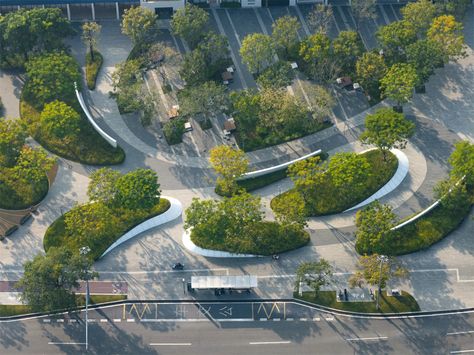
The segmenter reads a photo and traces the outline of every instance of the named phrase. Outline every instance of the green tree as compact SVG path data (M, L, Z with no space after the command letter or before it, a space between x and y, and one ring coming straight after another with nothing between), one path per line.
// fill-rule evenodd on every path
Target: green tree
M438 48L433 42L423 39L411 44L407 48L406 57L407 55L407 62L413 66L416 70L418 79L417 87L421 87L428 81L429 77L433 74L436 67L444 61Z
M117 181L121 175L118 171L108 168L102 168L93 172L90 176L90 181L88 187L87 194L90 201L95 202L101 202L107 205L111 205L113 202L117 192L116 185Z
M435 2L435 4L438 14L447 14L455 16L459 19L462 19L466 13L467 9L472 2L469 0L440 0Z
M387 258L386 261L381 264L380 255L374 254L372 255L359 257L358 264L358 270L349 280L351 287L357 286L362 287L362 284L365 282L373 286L381 286L378 290L379 294L386 286L388 281L394 278L405 278L409 272L392 258Z
M137 6L139 7L132 7L129 9L125 9L121 24L122 33L128 36L131 40L134 45L139 44L147 39L152 33L157 31L156 23L157 17L152 10L143 7Z
M144 80L141 71L141 67L142 63L140 59L132 59L116 65L116 69L112 74L113 97L115 95L120 112L125 113L139 111L143 105L143 96L141 90Z
M219 186L223 193L227 195L231 195L238 190L238 185L236 184L236 180L248 171L249 162L245 154L242 150L236 149L226 145L220 145L211 149L210 154L210 160L212 168L220 175L217 181L217 186Z
M0 118L0 166L11 167L15 165L18 158L20 154L22 148L25 144L25 141L28 135L25 128L22 123L18 120L7 120Z
M356 224L357 230L355 234L356 238L356 250L362 254L370 254L380 252L389 244L393 232L391 230L395 225L396 221L396 217L390 205L383 205L377 200L356 213Z
M174 14L171 21L171 29L173 34L181 37L188 43L191 48L195 48L201 39L209 22L209 14L204 10L194 5L187 3L184 8L179 8Z
M392 22L391 24L381 27L377 32L377 37L383 50L386 61L391 64L403 61L405 60L405 56L406 48L417 40L417 36L416 29L412 23L405 20Z
M436 199L441 201L441 205L454 216L457 215L464 215L467 208L468 209L473 202L473 200L468 191L465 181L460 181L459 179L447 178L449 179L441 180L434 188L434 194Z
M312 197L316 191L314 191L314 187L317 183L321 181L323 174L326 169L326 164L321 164L321 160L320 156L310 157L310 158L299 161L293 164L288 167L288 174L294 183L297 190L304 199L306 204L312 199Z
M260 96L256 90L249 89L251 90L232 91L230 95L231 102L234 113L234 117L239 126L245 131L253 131L256 127L258 123L258 117L260 109L259 107L260 103Z
M17 179L25 180L32 184L38 184L44 179L46 174L53 166L55 162L55 159L49 157L44 149L40 148L33 148L26 146L24 146L21 151L14 169Z
M75 141L80 130L81 122L81 117L74 109L63 102L55 100L45 105L40 117L40 123L41 129L55 136L60 139L64 140L66 144L70 144Z
M217 76L220 80L220 76L225 67L227 67L231 62L229 55L230 55L228 41L226 37L222 35L219 35L213 32L209 32L199 44L196 50L203 54L205 62L205 73L207 73L207 80L215 79Z
M322 33L317 33L308 37L301 42L299 53L303 60L309 74L316 80L327 81L331 80L334 72L338 72L338 68L334 68L334 61L331 56L331 42L328 36Z
M333 40L332 45L334 58L339 64L343 73L349 75L353 74L355 72L357 59L363 55L365 51L364 46L358 33L354 31L341 31L338 36L338 37Z
M22 302L27 304L33 312L49 312L62 309L70 309L76 306L76 301L74 291L79 285L78 280L84 277L83 272L86 262L90 268L91 262L83 260L78 253L74 253L65 248L51 248L46 255L38 254L33 260L25 262L23 275L16 286L21 290L20 298Z
M297 190L293 192L288 192L284 194L279 198L274 200L272 204L272 209L278 222L284 225L296 225L302 228L307 226L306 216L307 214L305 204L305 200Z
M453 178L458 179L464 178L465 181L468 186L474 186L474 144L467 141L461 141L455 144L455 149L449 159L449 163L452 167L450 174Z
M389 69L386 74L381 80L381 87L383 95L395 101L400 106L409 101L413 95L414 88L418 81L416 70L411 64L399 63L401 64L395 64L391 67Z
M295 77L295 72L292 68L290 63L285 61L278 61L267 68L258 76L257 81L260 87L264 88L271 88L275 89L284 88L292 84L293 80Z
M297 283L296 287L299 288L299 283L304 283L313 290L316 297L322 287L331 284L333 277L333 268L331 264L325 259L321 258L318 262L305 262L300 264L296 271L296 277Z
M275 44L276 48L282 50L285 58L287 59L290 58L290 55L296 47L298 43L298 32L301 26L297 18L292 16L287 15L277 19L272 25L272 38Z
M384 161L386 158L386 152L394 147L401 149L405 148L408 140L413 135L415 128L415 124L407 120L402 113L398 113L389 108L380 108L373 114L367 115L365 119L365 130L359 137L363 144L374 145L383 152Z
M275 51L272 39L270 36L259 33L252 33L254 34L247 35L242 42L242 45L240 49L240 53L242 60L248 67L251 72L257 74L257 75L274 61Z
M356 75L357 79L363 87L373 99L378 100L380 97L380 81L384 76L387 70L387 67L384 60L384 57L377 53L371 52L366 52L357 60L356 65Z
M116 205L128 209L144 209L151 208L159 202L161 192L156 172L150 169L137 169L119 177L116 182L116 194L114 200Z
M418 1L409 3L405 6L401 8L401 12L403 16L403 19L412 24L420 37L424 37L433 19L436 15L436 6L429 0L418 0Z
M332 21L333 15L333 10L331 5L327 6L322 4L315 4L310 12L307 17L307 21L312 32L318 33L327 34Z
M454 60L465 55L465 51L464 36L462 35L463 25L455 20L453 16L442 15L434 19L429 29L427 35L428 39L434 43L438 47L443 59L446 63L452 60Z
M375 11L376 5L376 0L351 0L351 7L352 13L354 17L356 26L356 30L359 31L361 21L371 20L369 19L375 20L377 16Z
M94 61L94 49L97 45L97 38L100 33L101 29L101 25L100 25L95 22L87 22L82 25L82 39L86 45L89 49L89 52L91 56L91 60Z
M313 119L318 122L321 123L331 115L332 109L335 105L335 100L329 91L329 90L319 85L311 85L305 89L307 94L310 102L308 106L311 111Z
M183 62L179 73L182 78L186 83L186 86L196 86L205 82L209 80L209 75L207 63L205 55L202 51L197 49L185 54Z
M63 52L54 52L32 58L26 65L27 75L29 79L25 94L28 102L38 109L42 109L46 103L59 99L67 103L77 102L74 87L75 82L80 90L81 84L81 76L77 62L70 56Z
M332 183L335 187L346 191L349 187L354 191L359 191L365 185L367 177L370 175L370 165L367 160L363 155L351 152L341 152L333 155L326 167L329 169L325 172L330 174ZM343 196L344 199L347 196Z
M181 91L179 95L180 108L181 114L194 116L201 114L204 116L204 120L209 120L210 117L214 117L225 110L229 107L229 99L224 86L213 81L209 81L200 85L187 88Z

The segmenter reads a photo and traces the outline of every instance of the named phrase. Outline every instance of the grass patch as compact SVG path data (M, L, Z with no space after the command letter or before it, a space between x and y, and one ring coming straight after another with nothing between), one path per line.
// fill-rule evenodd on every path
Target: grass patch
M286 226L280 225L275 222L263 221L254 224L245 235L234 238L219 237L205 231L201 231L197 228L192 229L191 234L191 239L197 246L208 249L224 251L234 253L238 253L262 255L270 255L284 252L296 249L305 245L309 242L310 238L307 232L293 226Z
M86 79L87 85L90 90L94 90L95 89L96 81L98 74L103 63L103 58L101 54L97 51L94 51L94 60L92 60L92 57L90 52L89 51L86 55Z
M49 189L49 183L46 174L44 176L38 184L25 184L26 181L21 181L15 178L12 169L6 168L0 168L0 208L14 210L24 209L37 204L45 197Z
M472 187L467 189L471 200L465 206L461 206L454 211L441 203L431 211L414 222L407 225L393 232L388 240L381 242L380 253L393 256L407 254L423 250L438 242L457 229L464 220L469 215L474 199L474 190ZM356 242L356 249L358 253L363 254L369 251L362 250Z
M336 291L321 291L315 296L314 292L303 292L301 298L296 291L294 297L314 304L332 308L345 311L364 313L392 313L415 312L420 311L420 308L417 302L412 295L404 291L402 291L400 296L387 296L385 292L382 292L380 300L380 310L376 309L376 301L368 302L337 302Z
M47 133L40 129L39 121L40 119L40 113L22 96L20 103L20 115L28 124L30 130L30 134L47 150L60 156L67 159L85 164L96 165L110 165L119 164L123 162L125 158L125 153L121 147L114 148L107 143L93 128L88 121L86 117L82 115L80 131L72 143L67 144L62 140ZM78 112L82 112L76 106L72 105Z
M349 188L347 189L336 188L329 177L321 181L314 189L317 193L311 196L305 197L312 200L306 200L306 205L309 216L315 216L328 215L342 212L347 209L356 205L372 195L388 182L396 172L398 165L398 161L395 155L387 151L385 162L381 150L371 150L362 154L367 160L370 166L370 174L367 178L365 187L359 191L354 191ZM275 197L271 202L272 206L288 194L296 193L296 189L292 189L284 193Z
M164 198L160 198L159 202L154 207L147 209L131 210L120 208L110 209L116 219L113 230L108 231L107 235L96 235L88 237L88 244L91 248L91 254L94 260L98 260L108 247L124 234L137 225L151 218L166 212L170 206L170 202ZM52 247L66 246L72 250L77 251L80 246L78 244L82 243L76 235L71 234L66 230L65 217L67 213L54 221L48 228L44 237L43 244L45 251ZM83 205L75 208L88 208Z

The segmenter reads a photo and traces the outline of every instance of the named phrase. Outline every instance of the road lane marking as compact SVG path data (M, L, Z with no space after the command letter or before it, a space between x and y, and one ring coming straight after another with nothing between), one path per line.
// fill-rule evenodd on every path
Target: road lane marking
M474 329L473 331L467 331L451 332L446 334L447 336L456 335L468 334L472 334L474 333Z
M77 342L48 342L49 345L84 345L87 343Z
M467 353L472 353L474 352L474 348L473 350L465 350L451 351L450 354L454 354Z
M121 319L113 319L113 322L121 322Z
M190 346L193 344L191 343L150 343L150 346Z
M69 319L69 321L67 322L71 323L75 323L78 321L75 319Z
M57 323L64 323L64 319L57 319Z
M385 340L389 338L385 336L380 336L382 337L375 337L357 338L348 338L345 340L350 341L366 341L381 340Z
M312 321L318 321L318 322L322 319L320 317L316 317L312 319L314 320Z
M52 321L49 319L43 319L43 322L45 323L49 323Z
M285 319L288 321L292 321L295 319L290 317Z
M334 319L334 317L325 317L325 320L328 321L333 321Z
M265 345L282 344L289 344L292 342L290 341L270 341L266 342L260 341L262 342L249 342L249 345Z
M266 321L269 319L265 318L261 318L258 320L262 321Z
M305 318L301 318L298 320L302 321L306 321L309 319Z
M135 322L135 319L131 318L133 319L127 319L127 322Z
M102 323L106 323L109 321L106 319L100 319L100 322Z

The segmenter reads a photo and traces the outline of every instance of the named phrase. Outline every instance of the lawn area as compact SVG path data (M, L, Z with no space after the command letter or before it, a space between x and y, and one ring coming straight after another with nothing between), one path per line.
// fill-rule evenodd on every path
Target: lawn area
M401 255L415 252L426 249L441 240L459 227L459 226L469 214L474 200L474 189L471 187L468 191L472 202L453 211L449 209L446 205L440 204L431 211L414 222L407 225L392 233L388 240L383 242L381 246L380 254L393 255ZM361 250L360 246L356 242L356 249L359 254L364 254L369 251Z
M380 310L376 310L376 302L337 302L336 291L320 291L315 298L314 292L304 292L301 298L296 291L294 297L314 304L332 308L345 311L364 313L393 313L416 312L421 310L416 300L408 293L403 290L400 296L387 296L385 291L382 294L380 300Z
M0 305L0 317L5 317L14 316L32 313L28 305ZM117 301L124 300L128 299L126 295L90 295L90 304L96 304ZM77 305L80 307L85 305L85 295L76 295Z
M369 174L365 180L363 188L358 191L354 191L350 186L346 189L338 188L334 186L330 175L327 175L311 188L316 192L305 197L308 216L315 216L328 215L342 212L349 208L354 206L371 196L389 181L396 172L398 165L398 161L395 155L390 152L386 153L386 158L384 161L382 152L379 150L370 150L362 154L370 165ZM292 189L274 198L271 203L272 206L288 194L297 193L296 189Z
M170 202L164 198L160 198L159 202L151 208L147 209L132 210L120 208L111 209L110 212L113 217L113 227L109 229L103 235L101 232L87 237L87 241L82 240L75 235L70 234L66 229L65 217L68 213L60 217L49 226L44 237L43 244L45 251L52 247L66 246L72 250L77 251L83 245L88 245L91 249L91 253L93 260L97 260L105 251L112 244L125 233L137 225L151 218L166 212L170 206ZM87 205L83 205L74 208L87 210ZM93 218L91 214L85 214Z
M86 79L87 85L90 90L94 90L95 88L97 76L101 67L103 62L103 58L101 54L97 51L94 51L94 60L92 60L91 54L89 51L86 55Z
M12 169L0 167L0 208L14 210L24 209L37 204L46 196L49 188L49 183L46 175L42 178L40 182L36 184L26 184L26 181L20 181L14 177Z
M20 104L20 115L28 124L30 133L45 149L62 157L70 160L86 164L97 165L108 165L119 164L123 162L125 158L125 153L121 147L114 148L107 143L93 128L88 121L86 117L82 116L81 126L79 132L71 144L65 144L64 140L59 139L41 130L39 123L40 113L22 96ZM81 112L80 108L74 107L79 112Z

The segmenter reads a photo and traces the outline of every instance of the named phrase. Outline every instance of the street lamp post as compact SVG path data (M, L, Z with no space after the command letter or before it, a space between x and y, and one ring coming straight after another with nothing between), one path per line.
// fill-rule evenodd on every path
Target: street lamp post
M185 278L182 278L183 290L183 294L186 294L186 282Z
M380 307L381 286L382 276L382 271L383 263L388 261L388 257L384 255L381 255L377 257L377 259L379 262L380 263L379 276L378 291L376 303L376 309L379 309Z
M86 291L86 307L85 328L85 342L86 352L88 349L88 313L89 297L90 293L89 288L89 272L87 268L88 267L85 267L85 271ZM80 248L80 254L85 258L88 253L90 252L90 248L87 246Z

